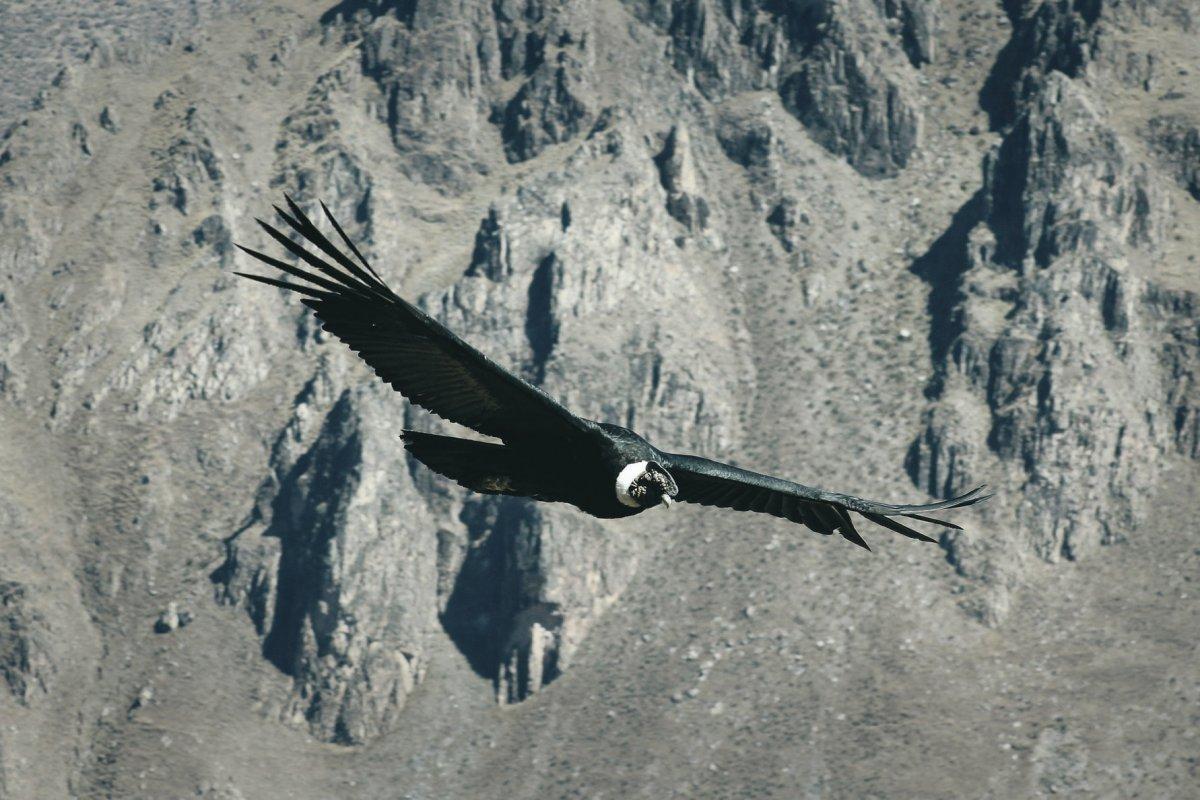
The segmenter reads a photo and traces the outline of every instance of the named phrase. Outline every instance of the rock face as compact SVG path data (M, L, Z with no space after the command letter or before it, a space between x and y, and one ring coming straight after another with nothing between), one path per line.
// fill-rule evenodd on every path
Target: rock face
M582 64L566 52L558 51L553 64L543 62L500 113L498 122L505 145L506 158L511 162L525 161L536 156L550 145L568 141L584 130L591 116L588 104L585 100L587 90L580 78Z
M1100 0L1077 2L1073 0L1058 0L1054 2L1005 4L1005 8L1013 24L1013 36L999 55L981 95L982 103L996 125L1008 125L1021 112L1023 104L1039 92L1046 78L1056 71L1070 78L1081 77L1096 50L1100 29L1097 23L1105 4Z
M261 488L247 526L229 542L226 562L215 574L220 599L246 607L263 639L264 655L294 679L294 693L279 713L333 742L362 743L395 725L407 696L426 671L425 640L439 619L476 670L494 681L500 702L520 701L565 670L593 620L618 596L636 567L639 547L628 535L557 508L541 509L524 500L471 498L416 463L398 471L395 452L401 404L382 389L353 390L343 368L330 368L311 380L296 402L296 413L273 447L272 476ZM500 60L480 64L481 74L530 76L506 104L500 134L509 161L533 159L547 145L577 139L558 171L492 205L480 224L459 281L421 301L432 314L584 415L623 422L693 450L716 452L737 439L736 395L749 381L737 325L727 325L725 303L708 295L713 278L680 257L679 234L702 229L708 217L684 127L674 129L659 152L634 137L634 122L622 111L608 110L580 137L594 105L579 106L571 77L584 67L565 54L571 49L586 51L587 32L572 32L547 18L525 34L524 61L516 60L508 12L499 7ZM408 21L388 15L354 18L364 39L364 68L393 98L413 47L459 46L425 34L420 14ZM331 169L362 161L334 125L317 122L347 100L352 85L340 69L321 78L305 109L294 114L282 147L289 153L317 146ZM656 309L671 303L688 303L711 335L689 336L689 320L657 316ZM397 114L389 117L391 134L430 154ZM530 53L548 37L550 30L562 49L552 64ZM464 173L424 174L444 191L458 191ZM578 198L605 196L607 213L578 214ZM378 226L374 204L352 212L367 235ZM438 429L436 421L412 410L405 425ZM356 167L346 176L361 188L369 179Z
M904 50L913 66L917 67L935 60L937 49L937 30L939 23L939 3L935 0L883 0L876 4L886 21L889 31L899 33Z
M0 135L0 796L387 796L442 797L675 796L951 796L1184 794L1191 781L1194 692L1193 475L1200 457L1200 144L1194 92L1194 11L1175 1L1036 0L998 5L967 0L500 0L193 3L186 22L76 40L157 12L137 0L119 10L16 6L0 42L74 21L38 91L0 109L14 120ZM612 523L564 506L469 493L404 455L402 429L471 435L405 402L326 335L296 298L231 276L248 265L234 244L277 252L254 224L285 191L315 216L325 200L388 283L496 360L589 418L626 424L668 451L694 452L829 488L905 503L989 483L998 495L932 549L871 535L870 557L771 519L690 507ZM964 770L913 769L930 747ZM913 691L915 674L939 691Z
M1200 355L1188 318L1193 296L1157 287L1151 266L1166 243L1170 206L1164 185L1121 142L1097 99L1063 72L1023 74L1037 87L984 165L984 185L936 247L916 267L940 286L931 339L937 371L930 390L936 402L924 431L910 449L909 469L915 481L938 493L956 490L1002 468L1023 488L1016 511L1026 542L1008 546L1010 553L972 553L951 536L946 542L950 558L965 574L989 575L1002 587L1019 551L1027 548L1045 560L1078 559L1101 545L1122 541L1146 508L1147 489L1157 478L1156 464L1172 451L1195 457L1194 377ZM979 613L990 619L1003 618L1006 594L1000 589ZM1070 36L1056 46L1073 48L1078 40Z
M866 176L889 176L905 166L920 142L922 119L914 89L915 75L896 44L898 38L915 66L933 57L932 3L888 4L874 5L868 2L808 2L782 6L764 2L718 4L704 0L632 3L640 15L662 28L671 38L674 63L706 97L716 100L751 89L776 89L786 108L808 127L812 136L830 151L843 156Z
M250 526L230 542L228 559L217 575L221 597L245 605L264 639L264 654L295 679L294 701L281 712L289 719L307 719L314 733L330 740L358 744L389 728L425 669L423 640L438 617L477 671L495 681L501 702L522 700L563 671L592 622L618 595L636 567L639 547L625 535L578 514L517 499L468 497L415 462L398 471L395 438L399 404L381 387L359 392L331 373L315 377L296 402L296 414L274 447L272 478L261 488ZM740 358L734 328L708 342L690 341L685 328L652 313L669 296L719 320L702 293L705 280L678 260L669 194L665 205L652 151L640 145L613 158L611 143L628 126L615 122L591 135L566 161L562 175L491 208L479 226L472 255L458 283L422 301L431 313L534 381L594 418L624 421L699 451L725 449L733 440L737 371L722 373ZM571 198L587 189L579 182L608 180L592 166L599 157L637 178L614 197L614 215L576 218ZM630 355L610 369L581 372L574 365L601 348ZM438 428L435 421L413 411L407 425Z
M1152 118L1149 122L1149 138L1179 184L1189 192L1194 199L1200 202L1200 128L1187 117L1179 114Z
M436 589L434 531L407 470L397 469L386 394L383 389L342 390L329 406L333 383L329 375L317 374L298 398L293 418L277 440L272 456L272 475L262 487L248 526L229 541L227 560L217 573L222 598L243 604L263 638L263 655L295 681L295 695L280 712L284 719L307 721L316 736L347 744L365 742L393 724L407 696L424 671L421 640L434 621L434 608L428 601Z

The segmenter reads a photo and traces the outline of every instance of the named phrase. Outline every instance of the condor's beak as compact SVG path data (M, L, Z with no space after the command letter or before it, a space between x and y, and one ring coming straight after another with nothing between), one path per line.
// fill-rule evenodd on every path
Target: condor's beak
M662 494L661 505L668 510L671 509L675 501L670 495L664 494L663 496Z

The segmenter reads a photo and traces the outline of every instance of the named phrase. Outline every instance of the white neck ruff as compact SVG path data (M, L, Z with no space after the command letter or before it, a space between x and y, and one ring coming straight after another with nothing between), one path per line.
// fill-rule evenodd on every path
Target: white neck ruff
M639 461L627 465L621 470L616 479L615 489L617 498L623 505L634 508L642 507L629 493L629 489L634 482L647 471L648 461Z

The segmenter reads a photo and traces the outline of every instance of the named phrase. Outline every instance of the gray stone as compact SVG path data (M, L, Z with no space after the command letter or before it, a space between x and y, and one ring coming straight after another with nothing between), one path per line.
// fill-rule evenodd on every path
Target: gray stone
M553 61L542 63L500 111L498 122L508 162L519 162L534 158L550 145L569 141L589 126L592 115L590 93L583 76L583 64L568 52L560 51Z
M697 195L699 187L687 129L682 123L674 126L669 133L662 151L654 159L659 168L660 180L667 195L667 212L691 231L700 230L707 226L709 207L706 199Z
M1182 115L1157 116L1148 121L1148 138L1178 183L1190 193L1195 200L1200 201L1200 125L1194 120Z
M26 587L13 581L0 581L0 673L12 697L20 704L26 706L35 703L43 696L49 693L55 670L43 640L48 634L43 617L31 606Z
M669 4L636 4L642 16L666 29L671 39L674 64L710 99L717 100L752 89L777 89L785 107L809 128L814 138L832 152L843 156L861 173L876 177L894 174L905 166L920 143L922 120L912 66L898 55L886 31L885 16L910 20L900 26L913 64L932 58L931 4L912 3L897 7L858 0L847 2L805 2L767 11L768 3L717 4L706 0L682 0Z

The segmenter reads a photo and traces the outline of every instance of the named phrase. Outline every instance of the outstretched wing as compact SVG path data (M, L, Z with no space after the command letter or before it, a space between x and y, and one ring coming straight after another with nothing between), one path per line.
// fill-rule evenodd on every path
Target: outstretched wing
M695 456L664 454L664 465L675 479L680 491L676 500L743 511L761 512L803 524L816 532L828 535L836 531L855 544L870 549L855 528L849 513L854 512L879 525L909 538L933 542L932 538L894 519L898 516L958 529L958 525L923 515L927 512L968 506L987 499L982 486L952 499L923 505L896 505L874 502L851 496L825 491Z
M256 220L273 239L302 261L304 266L288 264L265 254L239 245L245 253L306 283L294 283L258 275L236 273L250 279L297 292L322 322L323 328L339 338L371 366L377 375L408 399L435 414L489 436L509 440L527 437L563 436L585 431L583 422L542 391L511 374L435 320L390 290L357 249L322 202L322 209L357 263L326 238L290 198L286 198L291 214L275 207L281 218L322 256L314 253L262 220Z

